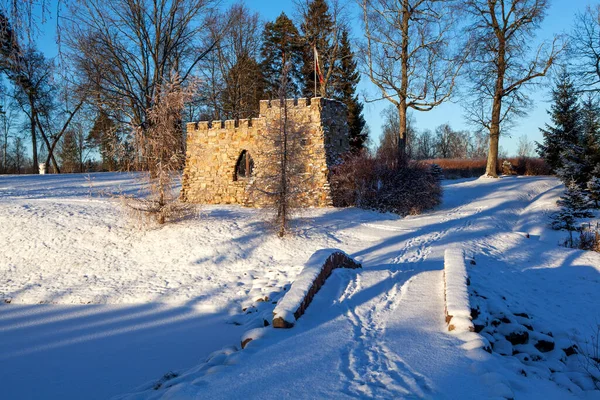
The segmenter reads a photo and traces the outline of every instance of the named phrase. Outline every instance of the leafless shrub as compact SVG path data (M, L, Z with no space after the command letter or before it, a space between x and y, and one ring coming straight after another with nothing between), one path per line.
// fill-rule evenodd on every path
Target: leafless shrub
M273 109L278 110L278 117L275 122L268 124L264 133L264 146L256 150L263 163L254 179L250 195L253 201L263 202L271 205L275 212L274 225L278 232L278 236L283 237L288 231L288 226L291 214L294 208L301 206L302 201L306 194L306 188L312 186L308 183L313 179L315 171L306 161L309 157L302 145L303 140L306 136L306 129L293 116L294 110L289 108L286 95L289 91L290 82L289 77L289 60L284 60L284 65L280 81L278 105Z
M365 153L355 155L347 155L342 163L333 168L331 178L331 183L333 191L333 206L340 207L360 206L363 202L362 197L366 191L366 186L374 177L374 171L376 167L376 160Z
M584 342L577 345L579 355L578 358L584 371L588 374L596 388L600 390L600 324L596 324L595 332L591 335L589 339Z
M525 161L525 171L524 175L531 176L547 175L551 175L551 171L550 167L543 159L537 158L527 158Z
M379 160L364 154L346 158L345 162L335 167L332 171L331 181L334 201L334 205L340 207L353 206L385 212L391 212L402 215L415 215L432 208L440 203L442 191L437 177L428 165L419 163L409 163L405 166L394 168Z
M561 244L566 247L589 251L600 252L600 224L597 223L595 226L591 224L587 224L570 230L569 235ZM576 236L572 235L575 230Z
M138 127L134 129L139 141L143 141L144 151L144 164L148 166L148 172L140 175L149 193L141 197L123 196L123 201L130 210L142 220L149 221L153 219L159 224L177 220L187 215L190 210L190 205L178 201L178 194L175 186L179 176L179 172L185 160L181 114L185 103L195 89L191 87L183 88L177 75L173 75L170 80L160 85L153 100L153 106L148 112L148 126L143 129Z

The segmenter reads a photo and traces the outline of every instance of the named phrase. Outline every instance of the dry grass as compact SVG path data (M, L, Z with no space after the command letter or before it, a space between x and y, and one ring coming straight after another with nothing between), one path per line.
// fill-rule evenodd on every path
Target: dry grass
M428 164L437 164L443 169L445 179L456 179L482 176L485 173L487 160L485 159L433 159L423 161ZM517 175L537 176L538 175L550 175L550 170L544 160L537 158L507 158L498 160L497 172L502 174L502 166L505 161L509 161Z

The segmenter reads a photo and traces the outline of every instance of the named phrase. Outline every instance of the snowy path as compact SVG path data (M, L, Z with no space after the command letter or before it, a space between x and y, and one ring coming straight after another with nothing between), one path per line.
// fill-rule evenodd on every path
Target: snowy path
M112 309L127 308L126 303L161 303L175 314L200 313L197 317L152 325L120 323L118 317L98 317L98 323L72 318L47 323L41 331L34 325L1 331L13 323L2 319L2 313L17 310L13 304L0 309L0 358L7 351L15 368L10 379L0 378L0 384L17 394L26 380L17 378L39 373L45 382L68 382L70 373L60 373L60 356L67 355L66 371L77 371L96 347L109 356L100 359L103 370L95 380L92 367L81 374L71 394L92 390L101 394L134 392L144 380L154 382L171 369L183 372L171 389L139 393L132 398L318 398L485 398L497 396L550 399L569 398L572 394L548 380L521 377L518 362L467 350L462 339L446 332L442 286L443 251L449 246L461 247L478 262L470 271L476 287L511 302L512 306L535 317L542 327L582 338L600 317L600 255L557 247L561 234L547 230L547 217L562 189L554 178L446 181L443 207L424 215L404 218L352 209L308 210L297 217L295 236L282 241L270 234L261 213L236 207L205 207L200 217L154 231L136 232L123 223L114 204L102 199L88 198L84 180L72 178L53 200L40 187L40 178L20 188L13 180L0 181L0 226L10 226L8 234L0 237L0 259L0 297L18 304L55 303L59 312L65 303L102 303ZM238 345L241 333L258 326L223 324L226 314L235 317L248 302L260 297L281 295L314 250L338 246L364 264L360 271L336 270L293 330L272 330L240 352L201 364L207 353L226 345ZM97 182L98 189L112 186L124 177L108 177ZM174 339L156 333L180 326ZM79 332L64 341L50 332ZM111 391L97 390L98 382L113 381ZM98 328L116 333L106 337L93 335ZM41 240L30 240L38 229L48 235ZM31 393L44 393L44 387L31 385ZM141 346L137 346L138 332L142 332ZM212 310L207 316L197 309ZM153 310L145 317L152 321Z

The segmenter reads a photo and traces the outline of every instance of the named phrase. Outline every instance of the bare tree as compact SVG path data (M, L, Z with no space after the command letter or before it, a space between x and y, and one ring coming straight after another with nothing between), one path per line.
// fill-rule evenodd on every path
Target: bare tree
M442 158L467 158L469 146L470 146L470 137L467 132L455 131L448 123L440 125L436 129L435 146L437 155Z
M79 81L86 84L89 98L101 108L112 111L112 118L124 118L123 123L131 124L139 128L137 147L138 157L143 157L146 136L145 132L148 127L148 113L153 107L153 101L159 97L156 92L159 86L170 79L171 72L176 71L183 84L191 75L196 66L216 44L216 40L209 42L206 47L196 48L204 43L199 40L205 33L204 19L211 13L214 0L82 0L70 4L65 42L69 48L69 58L73 60L79 72Z
M523 135L519 137L517 152L517 156L521 158L528 158L532 156L534 152L534 147L532 142L528 139L527 135Z
M53 98L52 96L53 88L50 82L54 72L52 63L44 57L42 53L32 48L28 48L12 61L8 76L14 84L14 98L21 108L27 117L30 131L31 144L34 168L37 168L38 160L38 146L37 142L38 138L38 120L40 115L48 115Z
M583 13L579 13L576 17L574 29L570 38L570 50L573 56L572 58L575 74L579 79L579 81L585 91L599 91L600 77L600 5L588 6Z
M382 129L382 134L379 145L376 152L377 158L383 162L392 169L398 166L398 134L400 123L399 116L397 110L394 106L390 105L381 112L381 117L383 118ZM415 123L413 115L409 112L407 116L407 136L415 136L416 132L415 127ZM406 152L407 157L411 157L415 147L411 137L411 141L407 141Z
M279 237L285 236L288 231L288 225L292 208L297 207L308 183L314 176L310 166L305 163L308 157L302 143L305 131L296 118L291 117L291 111L285 94L289 92L289 62L284 66L281 75L279 91L279 100L272 100L278 102L279 107L272 107L277 113L278 120L266 127L263 145L258 150L262 165L257 165L258 171L253 186L253 197L265 196L272 203L276 211L275 223Z
M13 145L11 150L10 155L12 159L12 169L14 173L21 174L23 171L28 169L28 160L25 151L26 147L23 139L17 134L13 139Z
M548 0L464 0L464 8L471 17L473 22L467 29L472 41L471 61L469 65L469 75L473 84L471 93L474 100L469 112L470 120L488 129L490 138L486 172L486 176L497 177L497 165L501 128L509 121L510 117L523 115L529 102L522 89L533 83L535 79L545 76L564 47L556 35L552 43L543 43L535 49L530 58L531 42L535 31L543 20L548 7Z
M435 158L437 154L436 150L435 139L431 130L425 129L417 134L414 138L416 151L415 152L415 158L422 160L431 159Z
M428 111L441 104L451 96L458 75L464 62L464 53L460 57L458 52L452 53L448 49L457 50L460 46L453 48L452 44L460 41L452 35L455 24L456 1L450 0L357 0L362 9L366 41L362 50L363 61L365 72L373 83L381 90L382 98L391 102L396 107L399 117L398 144L398 157L404 159L407 139L407 110Z
M84 99L81 93L77 93L76 88L71 87L67 81L63 79L61 87L56 88L55 96L58 96L48 106L47 112L43 113L35 113L36 124L47 149L46 166L51 162L56 173L61 173L55 155L55 151L64 134L68 131L75 118L84 105Z
M469 152L469 158L476 159L483 159L487 156L487 152L489 147L489 133L482 129L474 131L471 137L471 144Z
M148 197L126 199L129 206L134 210L148 216L154 217L157 223L163 224L180 216L187 206L178 202L175 187L175 181L177 174L185 160L184 146L182 133L182 114L186 103L193 91L193 87L183 88L180 83L180 79L175 73L170 79L157 87L155 92L155 97L152 101L153 108L147 111L148 119L148 126L144 133L147 139L147 146L144 156L144 162L148 169L147 174L143 175L147 181L150 193ZM136 126L132 128L139 130Z
M12 102L10 97L2 93L0 100L0 129L2 141L2 147L0 157L2 161L2 173L8 173L9 167L9 141L12 137L11 132L17 119L16 105ZM5 88L0 86L0 92L4 92Z

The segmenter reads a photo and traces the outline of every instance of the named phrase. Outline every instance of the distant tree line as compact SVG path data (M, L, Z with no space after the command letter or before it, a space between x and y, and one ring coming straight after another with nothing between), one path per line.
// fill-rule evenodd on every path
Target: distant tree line
M151 123L148 118L161 88L178 76L177 86L197 88L182 114L182 121L256 117L260 98L278 98L283 65L290 65L286 96L327 96L347 104L352 150L357 153L366 146L368 132L356 88L362 72L378 89L378 95L365 97L365 101L389 100L397 117L391 134L382 136L394 163L401 167L407 159L434 154L439 157L480 153L480 143L486 143L487 175L495 177L501 138L531 106L529 90L568 56L577 92L597 93L600 82L600 6L590 6L577 17L573 33L567 37L556 35L541 44L533 40L549 9L549 0L354 0L297 0L294 21L284 14L266 24L241 1L224 10L216 0L85 0L61 2L60 33L62 56L48 61L36 48L29 27L35 24L29 14L34 1L0 1L0 68L6 83L4 111L10 131L1 156L19 169L44 161L56 171L83 170L89 167L88 159L99 158L101 170L147 168ZM411 131L410 113L431 111L453 97L460 99L477 134L458 133L447 127L431 132ZM362 34L352 38L350 3L359 7ZM318 54L317 76L315 80L315 54ZM32 156L20 157L27 148ZM13 119L10 109L19 111ZM183 126L180 146L184 146ZM41 1L46 10L49 1Z

